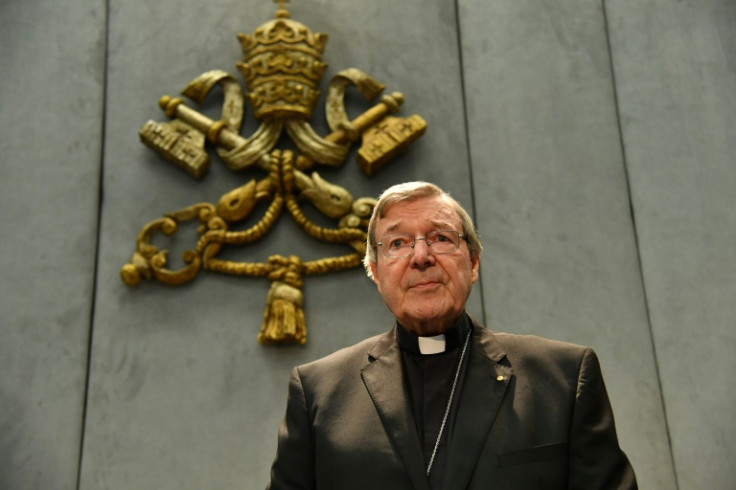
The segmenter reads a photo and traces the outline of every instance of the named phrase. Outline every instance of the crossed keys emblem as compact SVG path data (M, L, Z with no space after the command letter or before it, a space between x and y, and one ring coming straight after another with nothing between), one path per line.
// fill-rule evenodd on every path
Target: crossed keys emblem
M223 90L222 119L215 121L186 105L181 98L163 95L158 104L172 121L160 123L148 120L138 133L143 143L195 178L203 177L210 162L205 146L208 141L229 169L239 171L252 168L260 170L264 175L224 194L217 203L198 203L149 222L139 231L132 259L121 268L121 279L129 286L137 285L144 279L177 286L192 280L203 269L232 275L268 278L271 282L258 341L262 344L306 342L307 334L303 306L303 277L359 266L365 253L367 224L376 201L369 197L354 199L346 189L326 181L315 171L308 173L317 165L339 167L344 162L353 143L363 140L356 159L364 174L371 176L424 133L427 124L420 116L394 117L404 99L398 91L381 97L379 102L351 121L345 109L345 90L352 85L369 100L375 99L386 87L358 69L350 68L337 73L328 84L325 111L330 134L321 138L308 122L321 93L317 89L327 66L321 59L328 38L291 19L283 0L276 0L279 5L274 19L259 26L252 35L238 34L245 60L236 64L246 84L245 95L236 78L218 69L201 74L184 88L182 94L200 104L217 85ZM217 257L223 248L250 245L267 235L285 210L308 236L327 242L344 244L353 251L340 256L302 262L298 256L270 255L265 262L240 262ZM151 243L156 234L175 235L183 223L196 220L198 238L193 249L183 252L184 267L176 270L168 269L168 251ZM261 126L247 139L240 135L246 98ZM335 223L334 229L319 226L310 221L299 206L306 201ZM244 230L235 226L263 207L267 208L258 222ZM284 129L298 151L274 149Z

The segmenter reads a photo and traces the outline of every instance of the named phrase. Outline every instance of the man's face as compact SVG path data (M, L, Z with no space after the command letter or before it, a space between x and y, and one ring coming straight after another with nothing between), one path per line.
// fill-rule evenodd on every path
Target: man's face
M435 255L424 240L417 240L412 253L405 258L387 258L378 247L376 263L370 264L374 281L387 306L404 328L418 335L436 335L450 328L463 310L471 289L478 277L479 259L472 259L466 241L461 239L460 247L455 251L447 254ZM438 230L455 230L462 234L460 220L452 205L441 198L421 198L416 200L394 204L376 224L375 238L379 243L385 235L408 234L414 237L425 237L428 233Z

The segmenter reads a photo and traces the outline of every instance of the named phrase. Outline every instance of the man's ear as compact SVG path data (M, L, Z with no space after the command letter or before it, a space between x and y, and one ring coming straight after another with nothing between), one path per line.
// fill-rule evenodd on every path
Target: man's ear
M479 276L479 259L480 259L479 255L475 254L471 256L471 266L472 276L471 274L472 283L474 284L477 280Z
M371 261L369 265L370 265L371 275L372 273L372 279L374 283L378 284L378 276L377 263L372 261Z

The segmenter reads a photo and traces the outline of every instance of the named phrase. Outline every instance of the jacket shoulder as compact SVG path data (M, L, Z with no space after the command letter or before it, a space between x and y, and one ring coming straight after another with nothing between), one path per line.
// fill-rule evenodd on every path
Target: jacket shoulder
M554 355L578 357L583 355L592 348L577 344L555 340L534 335L519 334L515 334L503 332L489 332L499 344L506 349L509 354L515 354L524 353L528 355L538 354L547 355Z
M494 345L518 375L523 372L556 374L568 378L573 378L577 376L586 358L597 361L597 357L592 348L572 343L554 340L534 335L526 335L492 331L482 328L481 337L485 345Z
M322 383L332 378L338 379L345 378L347 373L352 372L359 373L362 368L368 363L370 352L379 344L389 342L392 337L393 330L368 338L350 346L338 350L326 356L308 363L297 366L295 369L303 380L313 379L318 380Z
M523 334L517 334L491 330L471 316L472 323L482 344L489 350L497 350L501 356L505 354L513 358L546 356L580 358L588 352L592 352L591 348L577 344L555 340L535 335Z

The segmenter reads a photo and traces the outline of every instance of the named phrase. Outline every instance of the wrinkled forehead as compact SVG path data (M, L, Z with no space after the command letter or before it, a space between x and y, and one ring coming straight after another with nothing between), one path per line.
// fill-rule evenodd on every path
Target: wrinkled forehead
M378 217L376 224L376 235L381 236L392 233L413 233L413 228L420 228L425 231L438 230L458 230L460 223L460 219L452 202L445 198L439 197L423 198L399 201L386 207L382 217Z

